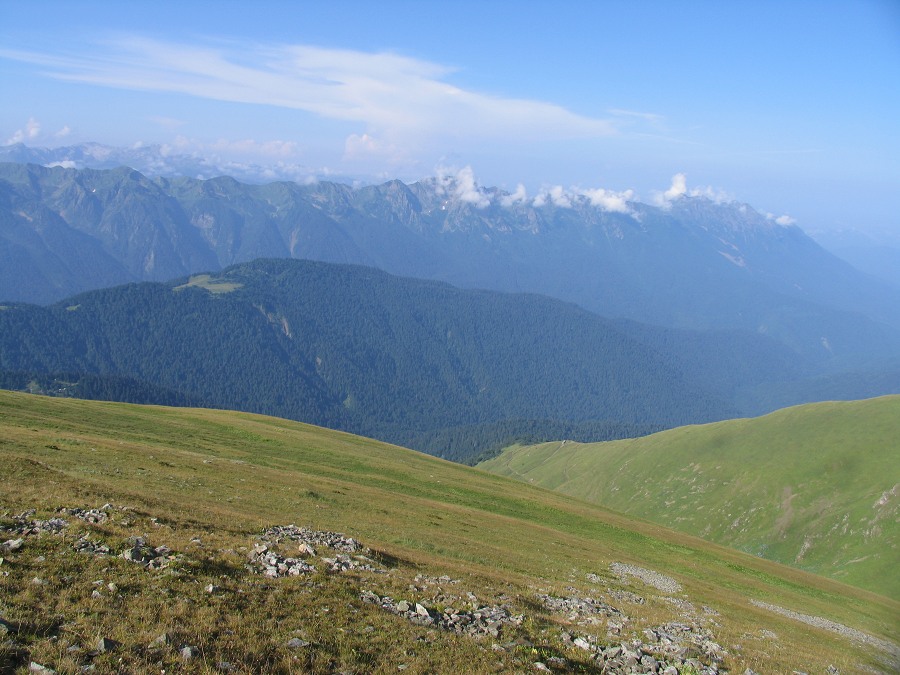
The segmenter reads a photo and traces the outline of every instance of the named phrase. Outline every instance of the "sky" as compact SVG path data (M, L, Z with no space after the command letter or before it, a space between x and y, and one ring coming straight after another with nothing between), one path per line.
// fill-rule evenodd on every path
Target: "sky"
M684 190L745 202L805 229L900 230L900 0L693 2L647 1L373 1L139 2L0 0L0 143L52 147L90 141L119 146L160 144L176 152L265 165L299 165L315 174L412 181L443 172L464 170L480 184L532 195L554 188L606 191L650 202L684 177Z

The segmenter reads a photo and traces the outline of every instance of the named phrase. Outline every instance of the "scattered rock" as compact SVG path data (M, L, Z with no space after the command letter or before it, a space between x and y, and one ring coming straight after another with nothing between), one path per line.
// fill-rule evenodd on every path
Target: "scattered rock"
M343 572L349 570L384 572L381 568L376 566L373 561L362 555L349 555L362 550L362 545L356 540L339 533L313 530L293 525L274 526L264 531L261 540L255 544L249 556L251 569L270 578L308 574L316 571L316 566L303 559L318 556L317 547L329 548L339 552L335 557L324 557L320 558L327 572ZM284 556L272 550L272 546L277 546L286 540L298 542L298 558Z
M355 553L363 548L361 544L354 539L339 533L323 531L315 531L291 524L286 526L274 526L266 530L263 534L263 541L272 542L279 542L284 539L289 539L308 544L312 547L321 546L345 553Z
M65 519L59 518L51 518L47 520L36 520L31 518L35 513L35 509L31 509L13 517L14 524L6 530L26 537L46 533L58 534L69 525Z
M614 574L621 579L631 576L639 579L646 584L666 593L677 593L681 591L681 586L673 579L655 571L628 564L613 562L610 567Z
M451 584L453 585L461 583L459 579L453 579L447 575L443 575L439 577L432 577L422 574L417 574L415 578L416 584L426 589L430 585L446 585Z
M49 674L54 674L57 672L53 669L33 661L29 663L29 667L28 669L30 673L37 673L46 675Z
M98 509L64 508L59 509L58 513L75 517L91 524L101 524L107 521L109 516L107 512L113 508L110 504L106 504Z
M311 643L297 637L289 639L285 646L293 649L305 647Z
M863 632L820 617L807 615L756 600L750 600L751 604L770 611L822 629L828 630L860 643L870 645L887 652L890 656L894 665L900 668L900 646L887 640L880 639Z
M106 545L95 541L89 540L86 535L80 538L73 544L73 548L80 553L96 555L108 555L111 553L111 549Z
M143 537L131 537L129 540L129 548L121 555L125 559L137 563L150 570L157 570L167 568L172 561L178 560L178 555L172 555L171 549L165 545L156 547L155 548L146 543Z
M373 592L365 590L359 596L364 602L380 606L387 611L403 617L416 625L432 626L461 635L480 636L486 635L498 637L505 626L520 626L524 620L524 615L513 615L506 607L496 606L485 606L469 611L458 611L450 608L442 612L418 603L413 604L403 600L396 602L388 596L382 597Z
M627 619L620 610L599 600L588 597L561 597L540 594L536 596L547 610L565 615L568 621L583 624L595 624L600 622L599 617L619 617L626 621Z
M298 558L284 557L270 550L265 546L257 546L250 554L251 568L258 573L271 578L300 575L315 572L316 567Z

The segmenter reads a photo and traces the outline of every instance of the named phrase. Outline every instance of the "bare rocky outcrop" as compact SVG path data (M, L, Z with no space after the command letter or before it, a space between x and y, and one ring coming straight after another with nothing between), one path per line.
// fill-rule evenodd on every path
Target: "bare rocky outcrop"
M264 531L259 541L256 542L249 556L250 568L254 571L270 578L301 575L315 572L318 567L309 560L317 558L327 572L344 572L350 570L378 572L384 571L371 559L362 554L364 547L356 540L341 533L313 530L291 524L271 527ZM284 548L287 542L296 542L298 557L284 555L276 549ZM332 557L320 556L320 548L328 548L338 553Z
M396 601L389 596L382 596L365 589L360 595L361 601L379 606L392 613L403 617L418 625L432 626L461 635L498 637L505 627L522 625L525 615L514 615L508 607L494 605L480 607L468 610L449 608L442 610L427 607L420 603L403 600Z

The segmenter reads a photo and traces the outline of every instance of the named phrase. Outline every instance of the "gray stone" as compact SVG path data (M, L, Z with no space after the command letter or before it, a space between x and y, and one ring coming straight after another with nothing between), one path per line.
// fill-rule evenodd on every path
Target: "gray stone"
M57 673L53 669L33 661L30 662L28 670L32 673L38 673L46 675Z
M165 647L170 643L170 639L168 633L163 633L155 638L150 644L151 648Z
M200 650L195 646L184 646L180 651L181 658L185 661L189 661L199 656Z
M117 648L121 646L121 643L111 639L103 637L101 637L97 644L96 650L101 653L104 653L116 650Z
M640 658L640 664L650 672L656 672L658 668L658 664L655 658L649 655L645 655Z
M305 647L309 645L309 642L304 640L297 637L293 637L287 642L286 646L293 649Z
M574 640L574 645L582 649L587 650L592 650L593 648L591 644L588 641L581 637L579 637Z

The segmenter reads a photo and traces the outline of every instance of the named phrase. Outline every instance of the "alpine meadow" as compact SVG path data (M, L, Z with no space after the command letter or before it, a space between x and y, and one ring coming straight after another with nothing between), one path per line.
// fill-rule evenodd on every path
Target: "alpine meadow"
M900 226L895 205L900 171L900 13L891 0L773 3L654 2L381 2L220 4L11 1L0 4L0 464L0 674L591 673L614 675L886 675L900 671Z

